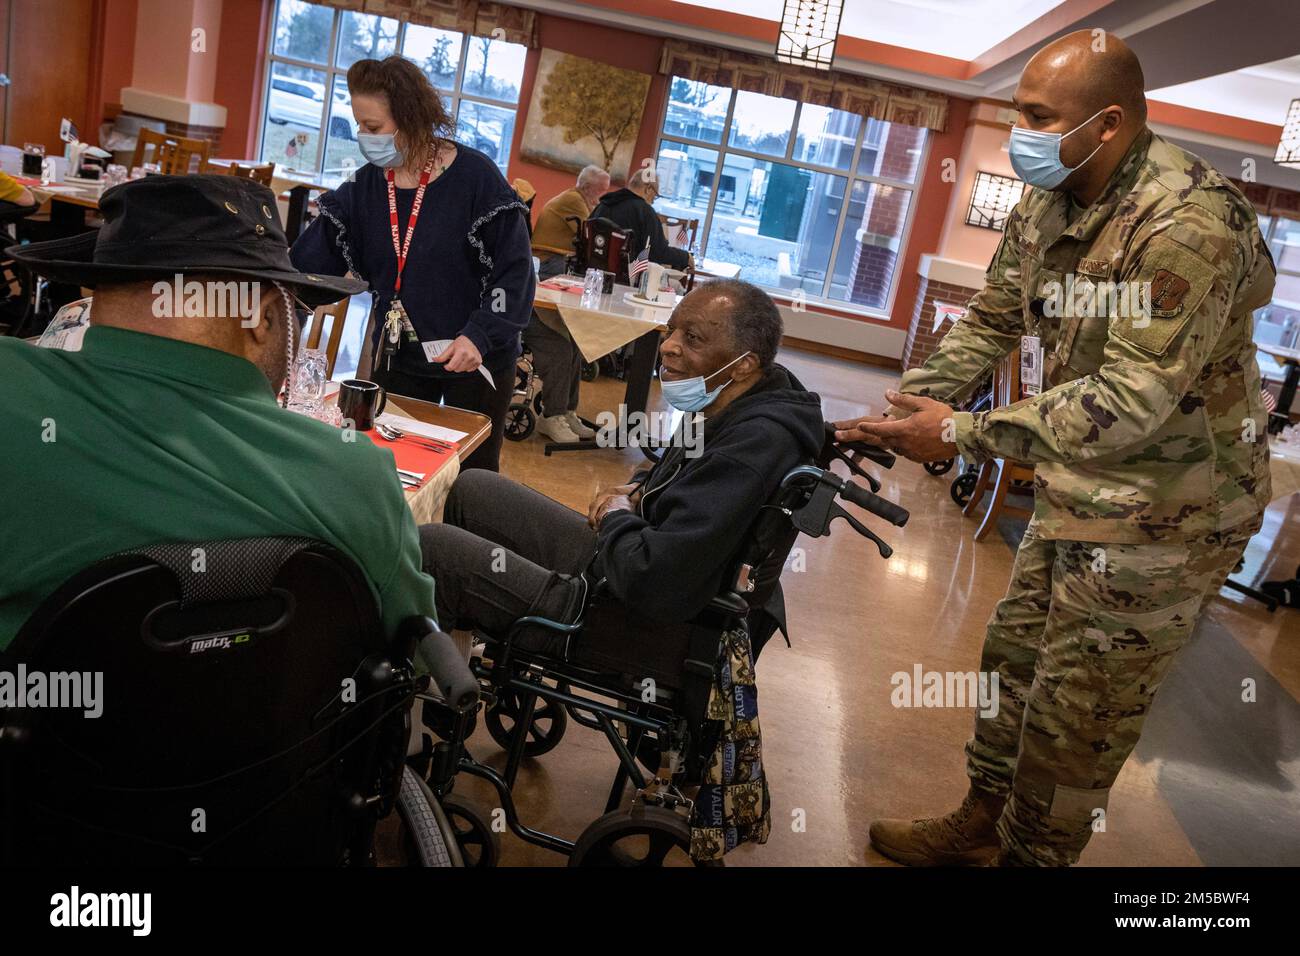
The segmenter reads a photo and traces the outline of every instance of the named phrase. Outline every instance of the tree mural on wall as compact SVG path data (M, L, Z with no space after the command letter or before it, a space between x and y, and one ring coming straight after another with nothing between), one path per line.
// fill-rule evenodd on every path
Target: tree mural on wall
M587 162L594 162L618 176L615 165L627 165L626 155L616 164L616 154L629 152L638 134L650 80L649 76L572 55L544 51L543 71L546 75L535 92L533 101L540 123L554 143L535 143L534 150L541 162L578 169ZM594 148L570 150L557 149L562 145ZM534 113L530 110L530 128Z

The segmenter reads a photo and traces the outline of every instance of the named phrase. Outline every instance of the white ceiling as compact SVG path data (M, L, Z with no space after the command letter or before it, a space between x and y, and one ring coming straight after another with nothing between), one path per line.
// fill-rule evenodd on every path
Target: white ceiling
M1281 126L1285 118L1290 101L1300 97L1300 55L1190 82L1148 91L1148 99Z
M1059 5L1064 0L845 0L840 30L841 34L926 52L968 60L975 58ZM780 22L785 0L681 0L685 3Z

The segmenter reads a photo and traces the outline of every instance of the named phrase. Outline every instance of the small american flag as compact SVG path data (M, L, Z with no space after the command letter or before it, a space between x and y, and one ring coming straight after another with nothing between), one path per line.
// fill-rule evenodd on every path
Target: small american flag
M1276 409L1277 405L1277 401L1269 390L1265 389L1261 391L1261 399L1267 413L1272 414Z
M678 226L674 244L680 247L684 247L688 240L688 231L685 222L678 223Z
M639 275L647 270L650 262L649 255L650 242L647 240L646 246L637 258L630 263L629 268L629 279L635 281Z

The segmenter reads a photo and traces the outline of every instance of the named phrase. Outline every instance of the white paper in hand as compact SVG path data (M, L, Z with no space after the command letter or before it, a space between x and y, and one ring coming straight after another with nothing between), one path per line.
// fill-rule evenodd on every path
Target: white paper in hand
M427 360L432 363L436 357L440 355L450 347L453 340L444 339L440 340L426 341L421 343ZM491 375L484 365L480 365L478 370L494 389L495 383Z

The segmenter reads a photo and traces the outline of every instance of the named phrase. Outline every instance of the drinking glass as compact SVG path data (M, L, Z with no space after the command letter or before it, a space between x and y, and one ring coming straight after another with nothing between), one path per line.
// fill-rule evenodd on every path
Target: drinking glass
M45 148L43 144L23 143L22 174L26 177L41 177L45 156Z
M320 406L324 395L327 376L327 357L324 350L303 348L296 358L291 380L292 384L289 401L290 409L312 415Z

